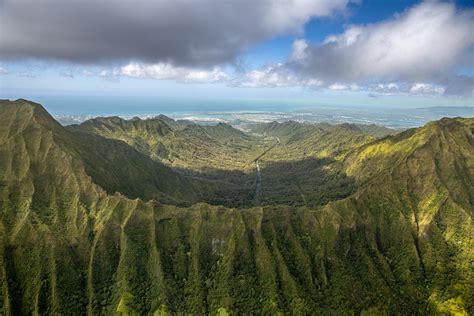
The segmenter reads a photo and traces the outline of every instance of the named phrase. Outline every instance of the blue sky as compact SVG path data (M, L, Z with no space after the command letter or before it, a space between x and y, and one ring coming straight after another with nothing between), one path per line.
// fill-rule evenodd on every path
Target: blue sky
M321 43L328 35L343 33L345 25L352 24L366 24L379 22L391 17L398 12L402 12L406 9L418 3L420 1L408 0L367 0L357 3L351 4L347 13L343 15L340 14L334 17L316 18L311 19L304 27L304 38L313 43ZM295 36L281 36L256 45L247 51L243 57L246 64L251 67L263 66L269 63L275 63L283 61L291 52L292 46ZM457 5L468 5L470 1L458 1Z
M293 4L281 7L271 1L261 7L250 1L229 1L229 5L211 9L212 0L197 0L201 7L189 8L182 2L178 8L170 1L155 2L141 0L142 4L150 7L148 11L126 10L132 4L129 0L104 1L100 7L92 0L64 2L57 0L46 0L38 21L31 21L31 26L15 24L30 10L38 10L32 0L7 0L0 4L3 32L0 42L0 98L14 98L24 97L50 101L56 96L136 96L156 98L235 100L240 99L313 101L346 104L392 104L394 100L402 105L472 105L473 97L473 1L429 2L400 0L320 1L295 0ZM157 24L158 16L149 15L153 10L170 11L163 25ZM84 14L84 21L90 21L90 27L80 20L76 24L68 14L74 16ZM108 15L95 18L91 12L105 10ZM182 20L179 13L184 11L190 22ZM212 10L213 20L205 15ZM120 29L129 20L131 26ZM141 25L135 26L138 17Z

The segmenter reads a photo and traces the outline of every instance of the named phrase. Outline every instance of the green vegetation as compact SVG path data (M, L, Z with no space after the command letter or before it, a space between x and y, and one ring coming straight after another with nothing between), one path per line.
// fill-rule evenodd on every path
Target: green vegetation
M121 140L137 150L153 159L177 168L184 168L194 170L209 168L214 168L230 170L243 169L252 156L265 149L267 144L259 139L248 135L225 124L220 124L212 126L202 126L183 121L175 121L162 115L155 118L144 120L137 118L130 120L125 120L118 117L98 118L87 121L80 125L67 126L69 130L85 132L102 136L111 139Z
M117 117L99 118L87 121L79 126L68 126L71 131L97 135L110 139L123 141L150 158L174 168L195 181L197 179L203 180L194 186L202 188L204 180L206 189L201 189L201 200L211 204L232 207L247 207L254 206L255 186L255 171L254 160L259 159L264 181L262 205L270 205L316 206L325 204L329 201L346 197L355 190L354 181L347 177L339 161L349 150L375 139L377 135L385 135L394 131L380 127L344 124L335 126L327 124L308 125L295 122L262 124L249 126L251 133L245 133L223 123L211 126L200 126L187 121L175 121L165 116L161 115L155 118L144 120L137 118L126 120ZM118 190L130 197L147 199L154 196L150 194L128 194L128 191Z
M251 127L249 133L236 130L229 125L201 126L160 117L150 120L107 118L94 119L81 125L65 128L56 123L40 105L24 100L0 101L0 314L157 314L278 314L373 315L396 314L469 315L474 313L474 119L443 119L420 128L397 133L377 128L354 125L307 125L294 122L265 124ZM255 158L260 162L262 176L262 201L255 207Z

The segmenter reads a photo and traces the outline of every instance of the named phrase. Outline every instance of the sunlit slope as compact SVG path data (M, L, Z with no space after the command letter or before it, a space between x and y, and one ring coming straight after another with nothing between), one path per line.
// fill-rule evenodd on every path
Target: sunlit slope
M112 139L122 140L139 151L149 156L154 160L161 161L171 166L195 170L207 168L227 169L245 169L258 152L264 150L265 146L259 139L248 135L226 124L219 124L212 126L201 126L185 121L175 121L164 116L159 116L155 118L143 120L138 118L127 120L116 117L96 118L85 122L78 126L70 126L69 129L82 131L99 135Z
M309 157L327 158L329 157L338 159L344 155L350 150L374 140L379 137L394 133L394 130L374 125L367 125L347 124L333 125L325 123L313 124L300 123L293 121L289 121L281 123L276 122L250 125L249 127L252 132L276 138L281 145L276 147L265 158L271 160L300 160Z
M430 302L440 307L444 311L451 306L453 312L457 305L466 305L472 314L474 297L474 119L457 118L431 122L422 128L409 130L400 134L386 138L364 146L349 155L345 161L345 167L348 175L355 178L360 190L347 200L328 206L338 211L349 212L357 211L358 215L352 219L352 224L356 227L362 223L367 238L376 241L375 245L382 256L378 258L394 270L392 257L401 257L409 253L416 256L416 260L412 261L413 269L429 288L428 293ZM401 247L401 241L411 243L409 247Z
M358 190L349 197L317 208L297 208L282 204L255 208L233 209L201 203L183 207L128 199L119 194L110 195L97 185L91 173L111 172L106 167L86 167L85 150L66 146L70 134L52 120L42 108L20 101L1 104L0 130L0 303L4 314L112 314L119 312L130 314L177 313L202 314L232 313L239 314L274 314L281 312L297 314L436 314L452 312L473 314L473 262L473 119L456 119L444 120L388 138L369 143L343 156L343 168L358 184ZM80 145L89 134L81 134ZM167 194L172 201L179 198Z

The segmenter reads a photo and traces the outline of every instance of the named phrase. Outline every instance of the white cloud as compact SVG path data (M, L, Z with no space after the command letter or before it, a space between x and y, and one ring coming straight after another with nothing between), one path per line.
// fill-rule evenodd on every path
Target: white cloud
M231 81L231 85L235 86L248 87L283 87L301 85L300 79L291 73L284 73L280 67L282 65L276 65L274 66L270 66L257 70L253 70L235 78Z
M445 88L443 87L431 84L423 83L414 83L410 89L410 92L415 94L426 95L441 95L445 92Z
M106 77L110 76L110 72L106 70L102 70L101 72L100 70L99 76L104 77Z
M451 3L428 1L420 4L383 22L373 24L349 26L342 34L329 36L321 45L309 44L301 39L294 42L292 52L285 63L268 67L264 70L252 71L252 85L257 87L259 78L266 87L271 77L280 86L286 82L290 85L304 85L312 80L320 83L315 87L324 87L334 90L358 90L363 89L385 94L404 93L427 94L460 93L469 94L468 84L473 81L468 77L456 78L455 69L463 66L464 61L473 61L474 37L474 10L459 10ZM462 89L455 89L451 83L456 81L463 85ZM449 90L443 86L450 86Z
M350 1L344 0L295 0L291 1L271 0L261 0L266 8L266 12L262 15L264 23L270 31L276 34L281 34L290 31L296 32L300 31L306 22L308 22L311 17L318 17L329 16L336 11L345 9L345 8Z
M10 72L6 69L0 66L0 75L5 75L9 73Z
M442 74L456 65L461 57L474 42L474 28L472 12L457 12L453 4L431 2L425 2L390 20L382 23L364 26L351 26L341 35L333 37L327 40L325 45L310 50L307 63L315 71L324 71L326 67L320 63L328 63L335 70L334 75L346 80L358 80L372 78L381 78L389 80L403 80L417 78L430 78L434 75Z
M391 82L393 83L383 83L368 85L367 90L381 94L389 95L398 94L402 92L404 90L403 87L400 87L399 84L395 83Z
M149 79L165 79L186 82L219 82L227 80L228 76L219 67L215 67L209 70L174 66L168 63L147 64L137 63L130 63L115 71L120 75L136 78Z
M337 83L333 83L335 84L331 84L328 88L328 89L333 90L347 90L348 88L348 86L341 84Z
M303 60L307 57L306 50L308 48L308 44L304 39L300 39L295 41L294 41L291 54L290 59L294 61Z

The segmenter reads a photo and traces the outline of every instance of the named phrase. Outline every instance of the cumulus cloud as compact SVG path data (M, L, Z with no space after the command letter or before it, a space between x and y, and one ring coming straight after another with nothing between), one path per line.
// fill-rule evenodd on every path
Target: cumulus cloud
M63 60L82 63L95 63L103 61L120 60L127 62L131 60L155 64L164 63L179 66L213 67L222 63L230 62L247 47L260 41L282 34L297 34L301 32L305 23L313 17L328 16L345 9L350 0L296 0L290 1L276 0L228 0L224 1L206 0L100 0L2 0L0 4L0 19L2 23L2 35L0 39L0 55L2 59L16 59L27 58Z
M349 81L374 78L381 78L387 80L421 80L442 74L456 65L468 48L474 44L474 24L473 11L457 12L453 4L432 2L425 2L390 20L382 23L364 26L350 26L342 35L329 37L322 46L312 47L307 47L307 57L302 63L306 72L316 73L329 79Z
M0 75L5 75L9 73L10 72L6 69L0 66Z
M459 11L453 4L432 1L422 3L386 21L368 25L351 25L341 34L328 37L322 44L312 45L300 39L294 42L292 53L285 63L268 68L261 80L263 86L268 86L268 77L280 78L282 73L286 77L292 77L291 86L299 82L303 85L312 80L320 83L317 87L323 86L333 90L347 90L356 85L378 93L455 94L472 95L472 77L462 77L455 74L456 67L471 66L473 58L474 34L474 12L470 10Z
M329 85L328 89L329 88L331 90L346 90L349 88L346 85L337 83L336 83Z
M183 67L176 67L168 63L146 64L133 62L126 65L117 70L116 73L125 76L137 78L154 79L164 79L175 80L181 82L221 82L225 81L230 77L218 67L215 67L209 70Z
M301 85L300 79L294 73L290 72L285 73L284 69L283 69L281 64L278 64L274 66L270 66L257 70L253 70L245 73L232 79L230 85L236 86L247 87L283 87Z
M416 83L411 86L410 91L411 92L415 94L420 94L424 95L429 94L437 95L438 94L442 94L445 92L445 88L443 87L431 84L423 83Z
M0 0L0 18L2 27L0 39L0 60L6 61L26 59L60 60L78 63L101 64L103 71L83 71L84 75L117 81L122 76L137 78L164 79L182 82L224 82L231 86L258 87L301 86L339 91L348 90L352 91L365 90L376 94L459 95L473 97L474 77L456 74L456 69L474 67L474 10L458 9L453 3L436 1L423 2L382 22L365 25L348 25L343 33L329 36L320 44L311 43L302 38L304 25L312 18L327 16L344 11L351 0L228 0L224 1L206 0L68 0ZM251 45L285 33L301 37L293 42L293 49L286 61L230 76L223 69ZM65 71L62 76L73 77L75 73ZM0 67L0 75L6 71Z
M290 58L291 61L298 61L303 60L307 58L307 53L308 43L303 39L299 39L295 41L294 40L292 52Z
M404 90L406 90L407 89L402 86L401 88L399 84L391 82L392 83L386 83L372 84L367 87L368 90L381 94L390 95L397 94Z
M303 86L317 88L323 87L324 82L318 79L312 78L303 78L283 64L281 64L270 65L263 68L249 71L234 77L228 80L228 84L232 86L247 87L257 88L258 87L280 87Z

